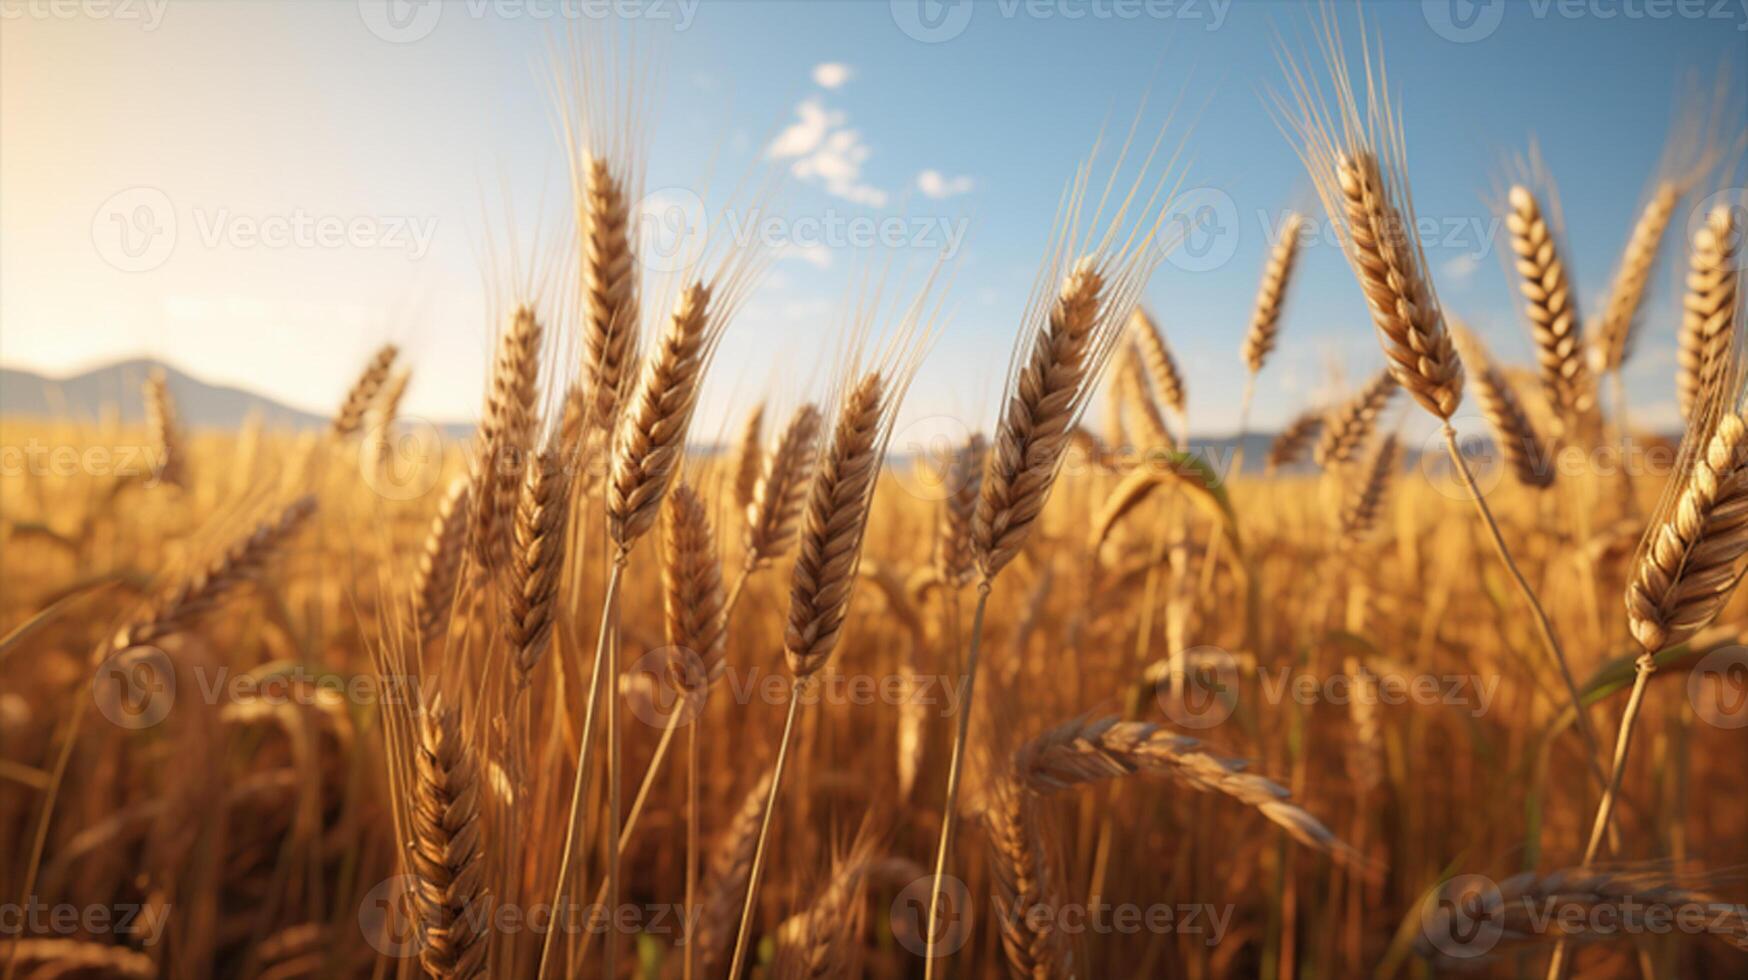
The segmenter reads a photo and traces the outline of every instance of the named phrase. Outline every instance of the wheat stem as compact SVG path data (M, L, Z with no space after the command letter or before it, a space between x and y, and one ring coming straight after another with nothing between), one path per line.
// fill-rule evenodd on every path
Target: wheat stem
M991 590L991 581L986 577L978 584L978 599L974 612L969 653L965 662L965 671L954 739L949 761L948 780L940 834L931 888L925 936L926 950L925 980L935 977L937 958L933 947L938 937L937 918L944 876L951 852L957 821L957 801L962 774L964 752L974 700L974 690L986 610Z
M800 704L799 694L801 686L808 682L806 677L797 679L792 685L786 717L768 791L747 884L743 907L737 931L737 938L732 956L729 980L740 980L744 969L753 916L756 905L761 873L781 780L785 769L794 726Z

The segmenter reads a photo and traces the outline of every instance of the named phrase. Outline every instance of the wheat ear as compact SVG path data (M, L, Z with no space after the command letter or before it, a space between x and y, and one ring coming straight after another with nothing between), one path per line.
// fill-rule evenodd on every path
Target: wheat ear
M865 917L863 886L874 866L875 838L864 830L844 853L836 856L822 886L815 891L809 908L785 921L779 930L772 973L773 980L845 980L862 975L860 940Z
M1350 546L1360 540L1375 528L1397 466L1399 445L1394 435L1385 437L1374 453L1371 464L1364 478L1353 487L1340 512L1338 526L1342 543Z
M544 451L530 455L515 517L513 546L508 565L504 602L506 642L512 651L519 683L525 688L548 646L553 626L553 613L564 556L570 501L569 487L571 467L556 451Z
M733 467L733 501L736 508L744 512L751 503L761 474L764 459L762 445L764 428L765 402L760 402L754 407L745 420L735 453Z
M772 453L765 459L750 501L744 509L746 524L744 535L745 570L749 572L762 567L787 548L799 525L803 506L811 480L822 422L821 412L814 404L804 404L795 411Z
M1181 372L1155 319L1139 306L1131 313L1130 326L1154 393L1162 404L1173 412L1182 420L1187 413L1187 395Z
M712 315L710 288L696 281L683 292L656 349L651 352L616 431L611 470L607 485L607 512L610 533L621 553L628 553L634 542L654 524L664 497L673 480L685 451L685 441L705 370L721 335L721 319Z
M1282 467L1293 465L1305 457L1318 437L1324 425L1325 413L1316 409L1311 409L1300 414L1283 427L1271 443L1265 463L1270 474Z
M1618 372L1632 352L1640 308L1666 231L1682 194L1680 185L1674 181L1662 181L1656 187L1631 232L1611 287L1597 331L1603 371Z
M489 936L484 926L485 866L479 810L479 779L473 752L466 740L460 723L438 696L421 716L411 811L415 903L422 925L421 961L431 975L442 980L462 980L485 975Z
M1152 393L1141 353L1135 343L1125 343L1117 357L1118 362L1113 369L1112 387L1116 391L1125 417L1132 416L1138 423L1134 447L1145 455L1155 451L1174 451L1178 443Z
M134 647L150 644L188 629L198 619L227 599L241 585L258 577L269 559L280 551L285 542L316 510L314 496L304 496L289 504L274 520L262 522L248 535L234 542L216 559L178 583L175 589L160 596L149 605L144 613L116 632L96 653L96 659Z
M742 904L742 898L750 877L772 775L768 771L748 791L730 824L713 850L694 932L688 942L696 951L696 963L703 975L717 975L721 958L728 953Z
M1712 210L1694 237L1683 305L1683 320L1679 335L1677 392L1683 419L1691 421L1698 406L1705 404L1707 390L1722 379L1734 335L1738 281L1737 256L1739 230L1736 226L1733 210L1725 205Z
M174 400L169 391L166 377L161 369L154 368L148 375L142 386L146 426L159 462L155 477L161 482L180 487L184 485L186 478L186 452L178 423Z
M371 358L344 398L331 424L331 435L336 438L345 438L353 434L361 427L367 411L375 401L378 394L389 377L398 349L391 343L380 348Z
M414 574L413 593L417 603L416 620L422 641L431 641L443 631L449 616L462 564L467 527L470 480L464 475L455 478L445 493L433 518Z
M1298 256L1299 240L1304 221L1298 213L1290 213L1283 224L1279 237L1271 250L1257 294L1253 315L1242 346L1242 356L1252 378L1261 372L1266 359L1277 345L1281 318L1286 294Z
M971 527L979 496L988 443L980 433L973 433L955 453L946 471L946 495L943 500L935 558L935 570L943 582L953 589L963 586L971 574L973 563Z
M593 422L610 428L614 425L620 401L631 380L636 353L635 341L640 315L637 271L630 234L630 206L625 183L602 156L584 155L581 195L581 264L584 307L582 342Z
M472 472L470 538L473 555L485 568L498 568L509 553L511 531L509 523L516 506L516 497L523 472L523 455L531 448L532 436L537 423L536 406L543 329L532 309L524 305L515 311L510 326L499 340L478 433Z
M1463 357L1470 362L1478 403L1493 432L1494 440L1519 484L1531 490L1547 489L1555 479L1551 453L1537 431L1511 383L1494 363L1479 338L1464 329L1455 329L1454 334Z
M1057 924L1057 911L1062 907L1062 887L1041 829L1040 802L1015 774L1007 773L994 780L983 816L990 859L993 896L1009 975L1019 980L1073 977L1072 945Z
M1587 352L1573 288L1553 232L1533 192L1521 185L1510 188L1507 220L1525 312L1531 326L1543 388L1549 401L1568 429L1575 429L1595 408L1595 387L1586 358Z
M1327 415L1322 422L1314 456L1318 465L1326 469L1337 469L1351 464L1376 427L1378 418L1398 388L1396 374L1386 369L1376 376L1350 400Z

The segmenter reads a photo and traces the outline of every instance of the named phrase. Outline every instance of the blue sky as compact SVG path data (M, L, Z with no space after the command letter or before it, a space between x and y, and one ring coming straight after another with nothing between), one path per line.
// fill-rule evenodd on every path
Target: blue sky
M217 3L177 0L0 0L0 363L60 373L140 352L319 411L330 408L374 346L400 342L415 368L408 409L437 418L467 418L478 401L490 331L481 272L483 242L514 224L524 237L568 206L545 69L547 46L568 27L597 28L591 3L459 0L428 8L417 0ZM958 234L947 321L906 413L987 422L1064 182L1104 128L1121 131L1138 111L1149 133L1180 103L1166 141L1185 148L1183 189L1219 219L1206 238L1159 269L1145 293L1188 374L1191 426L1200 433L1232 430L1244 371L1237 353L1272 230L1289 207L1317 213L1307 178L1267 108L1266 93L1282 87L1275 36L1305 36L1312 12L1302 3L1111 0L949 2L645 2L639 8L666 67L652 120L647 190L722 193L746 172L791 171L775 206L792 229L897 217L928 246L899 256L913 266ZM1505 4L1367 3L1404 108L1418 213L1441 230L1426 246L1443 300L1509 359L1528 362L1528 342L1507 281L1493 199L1508 160L1536 139L1561 192L1581 309L1596 310L1657 163L1684 72L1709 89L1722 69L1748 80L1748 12L1743 1L1533 0ZM886 261L878 249L781 247L724 345L701 425L715 431L766 388L787 400L819 393L808 373L828 362L848 283ZM1381 363L1356 286L1328 237L1305 249L1277 352L1263 375L1254 419L1274 426L1326 389L1331 363L1355 379ZM1681 248L1693 205L1721 187L1704 187L1684 204L1665 249L1629 382L1638 418L1673 422L1673 338ZM172 210L177 228L169 254L117 260L113 238L143 202ZM266 244L252 229L297 216L358 226L343 242ZM1739 101L1728 116L1732 137L1745 126Z

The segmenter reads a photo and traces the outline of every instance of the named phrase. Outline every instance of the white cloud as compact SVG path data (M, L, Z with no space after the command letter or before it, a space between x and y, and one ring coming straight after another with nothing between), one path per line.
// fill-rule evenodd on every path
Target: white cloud
M845 64L833 62L818 64L813 70L813 79L815 83L826 89L837 89L852 77L852 70Z
M829 194L857 203L875 207L885 206L887 193L861 181L862 166L872 152L857 130L846 128L847 118L842 111L828 111L818 99L807 99L797 106L798 120L777 136L768 149L769 156L779 159L793 159L792 172L799 178L822 182Z
M793 243L783 247L778 253L779 258L799 260L822 270L830 268L833 262L832 252L827 246L818 243L798 244Z
M921 172L917 178L917 186L926 196L936 199L943 199L968 192L973 189L974 183L971 177L963 176L948 178L936 170L928 169Z
M1480 264L1478 259L1470 255L1458 255L1445 262L1441 268L1441 278L1462 284L1470 280L1479 268Z

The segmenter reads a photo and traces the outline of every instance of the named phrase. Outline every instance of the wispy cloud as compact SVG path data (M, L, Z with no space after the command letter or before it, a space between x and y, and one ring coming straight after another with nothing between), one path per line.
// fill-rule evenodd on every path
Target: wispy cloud
M852 77L853 73L849 66L842 63L828 62L815 66L812 75L816 84L827 89L836 89L840 87Z
M798 119L776 137L767 151L775 159L794 159L791 170L798 178L819 180L830 194L856 203L874 207L885 206L887 193L862 181L862 167L872 151L857 130L847 127L847 116L841 110L828 110L818 98L809 98L796 107Z
M973 178L966 176L948 178L936 170L928 169L921 172L917 178L917 185L923 194L933 199L943 199L968 192L974 188Z
M1458 255L1445 262L1441 267L1440 271L1442 279L1458 283L1465 283L1472 278L1479 268L1479 260L1472 255Z

